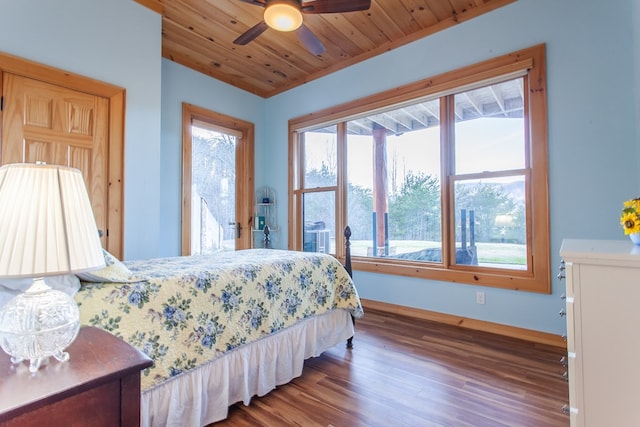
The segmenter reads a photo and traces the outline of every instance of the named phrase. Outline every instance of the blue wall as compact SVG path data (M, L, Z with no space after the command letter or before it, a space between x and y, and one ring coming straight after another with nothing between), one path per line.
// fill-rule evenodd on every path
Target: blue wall
M287 121L299 116L539 43L547 43L550 183L552 266L559 263L558 251L563 237L623 239L618 219L622 201L639 194L640 126L640 24L640 7L635 0L584 1L580 0L521 0L493 12L271 98L264 100L161 58L161 21L158 15L130 0L67 0L58 3L47 0L4 1L0 21L0 51L6 52L121 86L127 89L125 171L125 257L129 259L180 254L181 103L185 101L256 124L256 186L268 185L276 187L281 202L287 199ZM359 272L354 273L361 297L553 333L564 332L564 321L556 314L562 305L559 297L563 284L553 278L553 295L543 295ZM280 247L286 244L287 203L280 203L278 214L281 230ZM475 290L486 291L486 305L475 305Z
M185 102L250 122L255 125L255 145L259 147L265 145L263 118L266 103L264 99L203 75L173 62L162 59L162 113L161 186L162 190L161 201L161 221L160 252L162 256L172 256L179 255L181 250L181 200L182 146L182 103ZM260 157L256 157L256 162L260 162Z
M559 264L559 248L564 237L624 239L618 221L622 201L638 194L638 129L634 124L637 120L638 80L632 69L638 55L633 43L632 4L636 0L615 0L604 2L573 0L520 0L493 12L269 99L265 122L267 139L259 155L266 160L257 164L259 180L277 187L283 195L287 187L287 120L308 113L540 43L547 43L547 53L550 181L551 257L552 267ZM557 315L562 304L559 298L564 284L557 280L553 271L553 295L543 295L361 272L354 275L361 297L553 333L564 333L564 320ZM476 290L486 291L486 305L475 304ZM281 206L278 217L286 218L286 206Z
M633 35L633 41L634 43L632 47L633 57L635 61L634 66L633 74L635 77L635 92L634 90L636 117L636 142L638 147L637 152L637 164L640 164L640 2L635 0L632 4L633 13L631 14L633 25L634 34ZM640 167L635 181L636 182L640 182Z
M160 16L130 0L67 0L63 1L37 0L3 1L0 10L0 51L126 88L125 179L125 246L125 258L132 259L156 256L159 242L160 206L160 164L161 22Z

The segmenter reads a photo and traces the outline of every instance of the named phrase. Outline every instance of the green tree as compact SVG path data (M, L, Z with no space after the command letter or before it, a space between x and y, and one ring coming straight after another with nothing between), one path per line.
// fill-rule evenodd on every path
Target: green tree
M373 201L372 190L368 188L363 187L349 183L348 188L347 212L348 218L348 224L351 229L354 240L368 240L372 239L372 221Z
M372 231L371 221L373 205L372 190L356 185L348 184L348 197L347 220L352 232L353 238L358 240L371 239ZM304 198L304 217L305 223L311 223L317 221L324 221L326 225L330 227L335 225L335 195L333 191L327 192L307 193ZM305 184L306 188L333 186L336 182L336 175L330 168L323 164L321 168L309 170L305 176Z
M439 241L441 237L441 219L440 184L439 179L435 176L420 173L416 174L411 171L405 177L397 195L392 196L389 201L389 238L396 240L432 240Z
M325 163L323 162L320 169L312 169L306 172L305 177L305 188L324 187L337 185L336 184L337 179L335 170L334 170Z
M331 228L335 227L335 191L327 191L325 192L312 192L304 194L303 203L303 217L305 225L317 222L324 222L327 228ZM334 186L336 182L336 174L327 165L323 163L320 169L312 169L306 172L305 177L305 187L308 188Z
M460 225L460 213L463 208L468 212L473 210L475 217L475 239L479 242L489 242L500 233L496 224L496 218L500 215L507 215L511 217L513 221L509 228L515 228L519 227L516 221L522 221L524 216L518 212L519 204L515 202L505 190L501 184L477 182L477 183L467 184L463 183L456 185L455 203L456 209L456 229L459 230ZM467 222L469 217L467 212Z

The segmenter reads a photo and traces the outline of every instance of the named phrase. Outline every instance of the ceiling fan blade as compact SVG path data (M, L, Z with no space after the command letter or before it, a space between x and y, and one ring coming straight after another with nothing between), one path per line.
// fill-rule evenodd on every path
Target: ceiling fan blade
M318 55L322 54L326 50L324 46L321 42L315 35L306 25L302 24L296 31L297 35L301 41L310 52L314 55Z
M265 1L251 0L240 0L240 1L251 4L257 5L263 7L267 6Z
M263 20L242 34L236 39L234 40L234 44L242 45L246 45L264 32L268 29L268 25Z
M340 13L367 10L371 7L371 0L314 0L316 1L302 2L302 12L312 14L327 13Z

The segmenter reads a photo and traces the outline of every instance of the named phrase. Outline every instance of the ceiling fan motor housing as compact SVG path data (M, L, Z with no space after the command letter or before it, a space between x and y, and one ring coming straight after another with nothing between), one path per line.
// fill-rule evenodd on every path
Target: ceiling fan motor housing
M267 2L263 17L268 26L278 31L288 32L296 30L302 25L303 19L300 4L297 0L275 0Z

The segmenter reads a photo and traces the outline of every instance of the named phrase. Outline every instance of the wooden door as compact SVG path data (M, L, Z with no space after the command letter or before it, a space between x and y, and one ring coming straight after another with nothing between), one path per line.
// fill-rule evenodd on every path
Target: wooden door
M4 111L3 109L1 164L25 162L30 163L38 161L69 166L80 170L84 176L98 227L105 232L102 238L102 245L107 248L108 212L108 147L109 99L77 91L10 73L3 73L3 83Z
M194 232L199 226L194 218L194 209L199 205L193 201L195 190L193 185L194 173L194 168L199 167L197 162L193 163L193 156L194 128L207 128L219 134L226 134L234 139L235 155L228 169L234 169L235 183L228 185L228 189L234 188L235 192L233 204L235 205L235 218L233 222L234 231L233 248L237 250L250 248L252 243L253 212L254 154L254 127L252 123L218 113L187 103L183 103L183 120L182 211L182 255L193 255L195 247L202 248L192 242ZM227 219L222 227L230 227ZM212 203L219 203L223 200L216 200ZM220 191L219 196L223 196L224 191Z

